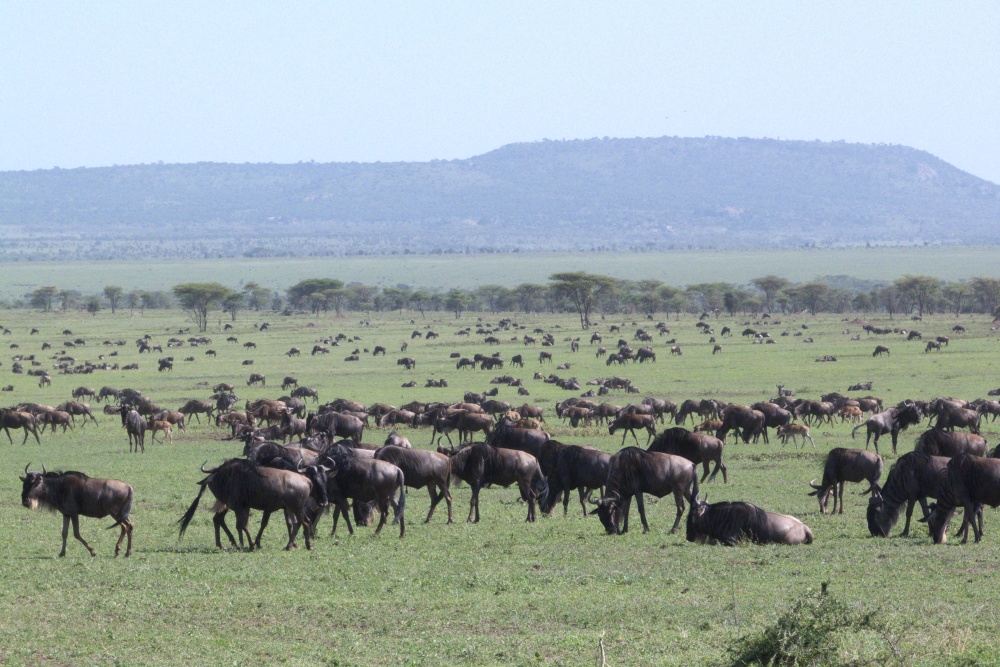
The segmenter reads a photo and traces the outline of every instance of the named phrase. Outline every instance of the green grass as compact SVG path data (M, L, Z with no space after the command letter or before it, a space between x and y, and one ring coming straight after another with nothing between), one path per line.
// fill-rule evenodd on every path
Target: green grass
M401 284L432 289L471 288L486 284L513 286L525 282L545 283L554 272L581 270L629 279L658 279L675 286L718 281L746 284L753 278L776 273L797 283L828 275L845 275L861 279L891 281L907 273L936 276L946 280L959 280L977 276L997 276L995 247L950 246L942 247L872 248L718 251L705 250L638 253L529 253L494 255L401 255L395 256L274 259L146 260L134 261L0 263L0 298L17 299L42 284L89 293L99 292L107 284L118 284L128 289L161 290L184 281L218 281L233 287L252 280L266 287L283 289L307 277L329 277L383 287Z
M426 491L410 491L406 540L389 528L373 540L369 528L331 538L326 517L314 550L284 553L281 520L272 521L260 553L215 550L207 501L179 543L176 522L197 493L198 465L239 455L242 444L225 441L216 427L196 424L171 445L148 445L145 455L130 455L118 419L99 415L101 424L43 437L42 445L0 444L0 665L185 664L288 665L590 665L603 632L610 665L720 665L735 639L768 627L798 599L824 582L853 609L876 609L899 635L899 648L909 665L994 664L998 619L994 609L1000 548L995 513L988 510L983 544L933 546L920 523L909 540L868 538L864 515L867 500L850 487L844 516L821 516L806 482L819 476L825 452L836 446L858 446L846 424L812 429L819 449L729 444L725 453L731 482L703 485L711 501L742 499L802 518L817 535L813 546L724 548L693 545L667 532L673 517L672 501L648 504L651 533L610 537L575 505L529 526L513 489L483 491L481 524L467 526L468 486L454 489L456 524L445 526L441 507L430 525L420 524L428 506ZM677 400L709 396L747 403L773 396L778 382L810 398L868 379L885 402L945 395L975 398L1000 385L1000 340L985 318L926 317L918 326L926 334L946 334L958 320L970 330L939 353L923 353L923 344L889 336L892 358L871 358L876 341L840 318L791 317L766 327L779 343L757 347L739 336L742 319L712 322L738 331L717 356L690 316L668 322L685 354L672 358L657 338L658 363L609 369L585 341L575 355L563 339L582 335L575 317L507 315L531 329L540 326L555 333L554 366L537 364L538 349L506 341L501 355L525 354L527 367L496 372L457 371L448 353L490 351L478 336L456 337L456 329L476 324L476 317L388 315L359 327L357 317L268 316L271 332L255 332L250 314L237 321L234 336L258 344L256 353L224 341L226 333L210 332L218 358L205 357L205 347L164 350L176 358L174 373L155 373L155 356L137 354L133 341L148 331L161 344L189 323L176 311L145 314L51 315L8 311L2 343L51 364L40 345L83 336L88 344L71 352L80 361L119 350L118 363L140 362L140 371L53 376L52 386L40 390L28 376L11 374L9 358L0 366L0 385L15 385L7 401L62 402L77 385L139 388L164 406L176 408L189 398L208 397L208 383L235 381L240 398L275 397L286 373L319 390L321 402L348 396L366 403L460 399L465 390L484 391L496 373L524 378L533 403L546 407L550 431L561 440L616 451L622 440L597 427L571 430L551 413L554 402L575 394L532 379L536 369L580 379L623 374L649 394ZM82 520L82 533L98 552L94 560L71 538L66 559L58 559L61 518L21 507L19 475L28 462L126 480L135 487L135 547L131 559L111 558L117 531L103 531L110 521ZM342 361L354 346L345 343L325 357L308 355L314 339L339 332L361 336L358 347L387 346L386 358L362 354L360 363ZM444 377L448 389L401 389L403 381ZM403 340L419 366L409 373L394 363ZM442 334L436 341L410 340L410 332L429 326ZM245 387L250 370L268 375L268 389ZM849 645L862 654L882 649L876 636ZM404 430L416 446L427 447L430 432ZM609 348L617 338L606 320L599 325ZM901 437L901 452L909 451L920 428ZM502 386L499 398L520 404L514 389ZM125 339L126 347L104 348L103 339ZM380 443L386 432L369 430L364 440ZM803 323L815 344L793 336ZM293 345L305 350L299 359L283 355ZM631 340L635 327L627 317L622 336ZM1000 427L987 425L987 437L995 444ZM837 363L815 363L825 354L837 355ZM505 315L483 315L492 324Z

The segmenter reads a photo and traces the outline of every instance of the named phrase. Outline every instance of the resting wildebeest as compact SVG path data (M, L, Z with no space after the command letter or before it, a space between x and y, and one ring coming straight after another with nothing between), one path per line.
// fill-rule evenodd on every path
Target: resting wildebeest
M700 433L692 433L681 427L674 427L664 431L656 437L648 448L649 452L657 452L681 456L695 464L700 464L704 467L701 482L712 481L721 469L724 479L724 483L728 483L726 467L722 460L724 441L716 437ZM709 476L709 465L712 461L716 465Z
M814 479L809 485L815 490L807 495L818 496L821 513L826 514L828 500L832 491L834 503L832 513L836 513L839 499L839 512L843 514L843 495L845 483L869 481L869 488L861 493L877 492L879 488L878 484L883 468L883 461L879 455L866 450L835 448L829 452L825 462L822 483L816 486Z
M198 483L202 487L192 504L179 521L181 538L195 513L202 495L207 487L216 498L213 521L217 547L221 549L220 529L225 531L232 545L236 547L236 541L225 523L225 515L231 508L236 516L236 525L241 547L244 533L249 541L249 549L260 548L260 539L272 512L279 510L285 511L289 537L285 550L291 550L299 527L303 528L307 549L311 549L310 523L306 514L307 505L311 496L317 495L321 505L327 496L319 491L323 484L323 472L319 467L309 466L304 471L306 475L282 469L260 466L254 461L231 459L217 467L206 470L203 463L201 470L208 475ZM256 539L252 538L248 528L249 514L254 509L264 512Z
M452 498L450 492L451 461L447 455L436 452L392 445L387 445L377 449L373 458L391 463L403 471L406 486L419 489L426 486L429 492L431 504L425 523L430 521L437 505L442 499L446 500L448 515L447 523L452 523Z
M597 501L597 514L608 534L622 534L627 532L631 500L635 497L644 533L650 530L646 519L643 493L660 498L673 493L677 509L675 521L670 533L676 532L685 508L685 499L692 503L698 495L698 481L695 465L683 457L647 451L634 447L627 447L610 458L604 498Z
M964 511L963 523L971 523L976 542L980 541L983 533L981 525L976 519L980 506L987 505L994 507L1000 506L1000 459L975 457L962 454L951 459L947 466L947 473L938 498L938 502L931 506L931 512L926 521L934 543L938 544L946 542L946 531L956 508L960 506Z
M62 548L58 556L65 557L69 527L72 522L74 537L86 547L92 557L96 555L92 547L84 540L79 531L79 516L102 518L109 515L116 521L109 528L121 527L121 532L115 548L115 557L119 554L123 539L127 536L126 558L131 555L133 525L129 518L133 497L133 488L124 482L112 479L90 478L82 472L70 471L46 471L43 464L42 472L28 472L29 463L25 468L25 476L20 478L22 482L22 505L30 509L44 508L60 512L63 516Z
M853 429L851 435L853 439L857 430L863 427L867 427L866 451L874 434L875 454L879 454L878 441L880 436L889 433L892 441L893 453L896 453L898 436L900 432L909 426L919 423L922 417L920 409L914 404L908 403L901 407L890 408L871 417L863 424L859 425Z
M723 502L710 504L697 498L692 501L692 506L687 519L687 541L693 542L734 546L742 542L758 544L784 544L789 545L812 544L813 534L803 522L793 516L769 512L747 502Z
M631 432L636 443L638 446L638 441L635 432L636 429L645 429L647 432L647 445L656 433L655 418L653 415L638 414L620 414L609 426L609 434L614 435L617 430L621 429L623 432L622 446L628 433Z
M526 521L533 522L536 518L535 507L536 502L545 503L548 492L547 483L536 458L527 452L496 447L483 443L476 443L457 450L438 450L451 458L452 474L470 485L472 492L468 521L477 523L480 519L479 506L479 492L485 486L493 485L505 487L517 483L522 499L528 503L528 511Z
M951 458L960 454L968 454L974 456L982 457L987 455L988 447L986 439L977 434L953 431L946 431L935 428L924 432L917 440L914 451L933 456L943 456Z
M900 511L905 503L906 509L906 522L901 536L908 536L913 509L917 501L921 504L925 518L929 513L927 498L939 498L940 490L945 478L949 457L941 456L932 456L916 451L901 456L891 468L881 491L872 494L867 512L867 521L871 535L877 537L887 537L898 519Z

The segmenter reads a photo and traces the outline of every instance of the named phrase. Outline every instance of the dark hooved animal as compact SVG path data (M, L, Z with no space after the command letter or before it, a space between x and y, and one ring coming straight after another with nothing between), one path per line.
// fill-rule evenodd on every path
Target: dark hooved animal
M853 440L857 430L863 427L867 428L866 450L874 434L875 454L879 454L878 441L881 435L890 434L894 454L897 450L897 444L899 433L911 425L921 422L922 416L921 409L911 402L899 407L890 408L872 416L864 423L854 428L851 434Z
M310 411L306 420L306 428L309 433L326 433L331 439L335 437L350 439L356 444L360 444L365 426L364 422L356 416L337 412L329 412L317 415Z
M123 407L120 411L122 426L126 429L129 439L130 453L134 451L137 453L141 450L144 454L144 443L145 433L148 427L147 420L134 409Z
M647 432L647 444L656 435L655 416L643 414L632 414L626 413L618 416L609 426L609 434L614 435L617 430L623 430L623 436L622 444L623 446L628 433L631 432L636 443L638 446L638 440L635 433L635 429L645 429Z
M577 488L584 517L588 516L587 501L590 491L603 487L606 481L611 455L595 448L576 445L564 445L550 440L547 444L548 449L555 449L554 463L548 476L549 492L545 502L540 504L540 508L544 514L549 514L562 497L565 516L568 512L571 491Z
M236 547L236 541L225 522L225 514L231 509L236 516L236 525L241 547L245 534L251 551L261 546L260 539L273 511L284 510L290 538L284 549L289 550L295 546L295 538L301 526L305 536L306 548L311 549L310 522L306 512L311 497L321 505L326 503L324 472L319 466L309 466L303 470L304 474L276 468L261 466L254 461L239 459L230 459L217 467L206 470L203 465L201 470L208 475L198 483L202 487L193 502L179 522L181 538L193 518L202 495L208 488L216 499L213 521L217 547L221 549L220 529L225 532L232 545ZM257 537L252 539L248 526L250 510L261 510L263 514Z
M28 412L5 408L0 408L0 428L6 433L11 444L14 444L9 429L24 429L24 438L21 445L26 443L29 434L35 437L36 443L40 444L37 425L37 420L35 416Z
M957 431L946 431L935 428L924 432L917 440L914 451L933 456L953 457L962 454L980 457L988 456L988 443L981 435Z
M946 532L956 508L962 507L964 512L963 524L971 524L976 542L981 541L983 533L982 525L977 519L980 507L987 505L994 508L1000 505L1000 459L990 458L982 458L961 454L948 461L946 477L938 498L938 502L931 506L930 514L926 520L934 543L939 544L946 542ZM967 533L963 542L967 540Z
M813 533L802 521L793 516L769 512L747 502L724 502L709 504L703 500L695 499L688 515L686 538L690 542L735 546L742 542L757 544L783 544L787 545L812 544Z
M536 518L536 502L540 504L547 502L548 485L536 458L527 452L496 447L483 443L476 443L457 450L438 450L451 457L452 474L470 485L472 494L467 522L478 523L480 519L479 504L479 493L484 486L497 486L506 487L516 483L520 491L521 499L529 504L526 521L533 522Z
M866 450L835 448L828 453L824 468L822 483L817 486L814 479L809 485L815 490L807 495L818 497L821 513L826 514L830 495L833 494L833 508L831 513L836 513L839 499L839 512L843 514L843 495L845 482L869 482L869 488L861 493L877 492L879 488L878 483L883 470L883 461L878 454Z
M339 444L328 449L320 461L336 466L336 473L329 476L327 486L330 503L334 505L333 525L331 534L335 534L339 516L343 515L350 534L354 532L350 519L348 501L353 499L355 510L365 503L374 503L381 517L373 535L378 536L386 522L390 506L394 508L393 524L400 524L399 538L405 537L405 477L402 469L387 461L361 456ZM395 500L397 492L400 499Z
M724 446L724 441L711 435L699 433L692 433L681 427L674 427L664 431L656 437L648 448L648 451L682 456L696 465L701 464L703 468L703 475L700 482L712 481L721 469L725 483L728 483L727 470L722 458ZM709 475L709 464L715 462L714 468Z
M647 493L658 498L673 493L677 510L674 524L670 532L675 533L679 526L685 507L685 500L694 503L698 493L698 482L695 464L682 457L655 452L650 452L634 447L628 447L611 456L605 487L605 496L597 501L597 514L608 534L623 534L627 532L631 501L635 498L644 532L649 531L643 495Z
M928 517L929 511L927 498L939 499L941 487L945 479L947 467L950 457L930 455L914 451L901 456L891 467L881 491L872 494L867 511L867 521L871 535L877 537L887 537L899 518L900 511L905 504L905 524L901 536L908 536L913 510L917 502L921 504L924 517Z
M452 523L452 499L450 491L451 461L446 455L437 452L390 445L377 449L373 458L391 463L403 471L406 486L417 489L426 487L430 496L430 510L425 520L427 524L431 519L436 507L442 499L446 501L448 516L447 523Z
M119 554L123 540L127 537L126 557L131 555L133 524L130 519L133 496L133 488L123 481L111 479L91 478L80 472L46 471L43 465L41 472L28 472L29 463L25 468L25 476L20 478L22 482L22 505L30 509L44 508L60 512L63 516L62 547L59 556L65 557L69 527L72 523L74 537L84 545L93 558L95 551L82 537L79 530L79 516L102 518L110 515L115 521L109 528L121 527L121 532L115 548L115 557Z

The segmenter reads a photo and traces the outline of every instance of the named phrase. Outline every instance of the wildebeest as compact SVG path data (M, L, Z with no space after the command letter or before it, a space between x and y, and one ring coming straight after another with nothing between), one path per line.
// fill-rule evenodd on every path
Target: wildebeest
M311 412L307 416L306 425L307 431L317 433L325 433L331 437L339 437L353 440L356 444L360 445L365 425L361 419L352 415L344 414L337 412L329 412L317 415Z
M400 538L405 537L405 476L400 468L387 461L357 456L347 448L338 444L328 449L320 462L331 462L336 468L336 473L329 476L327 486L330 501L335 507L331 534L335 534L339 515L343 515L350 534L354 534L347 501L352 498L356 508L362 503L374 502L381 518L373 535L378 535L386 522L390 505L395 507L393 523L400 524ZM394 500L397 491L399 495L398 502Z
M955 407L945 407L937 414L934 425L936 429L951 430L958 428L968 428L973 434L978 434L981 417L981 413L974 409Z
M130 453L134 451L138 453L141 449L144 454L144 439L147 428L147 421L135 409L123 407L120 411L122 426L126 429L129 439Z
M730 405L722 413L722 424L714 435L719 439L723 441L730 430L735 431L738 437L742 437L744 443L749 443L751 438L755 441L763 435L764 443L768 442L766 427L766 419L764 413L746 406L738 405Z
M198 483L202 487L192 504L179 522L181 538L195 513L202 495L207 487L216 498L213 521L217 547L221 549L220 529L225 531L232 545L236 546L236 541L225 523L225 515L231 508L236 516L236 525L241 545L245 534L249 542L249 549L260 548L260 539L271 513L278 510L285 510L289 536L285 549L292 549L298 530L302 526L307 549L311 549L310 522L305 512L311 495L323 506L326 501L325 485L322 468L314 466L307 467L304 474L275 468L260 466L252 460L231 459L217 467L206 470L203 465L201 470L208 475ZM249 514L254 509L262 511L263 515L257 537L252 538L248 528Z
M783 445L787 444L788 439L791 438L794 445L796 443L796 437L802 437L801 447L803 447L807 438L814 448L816 447L815 443L811 437L809 426L802 424L786 424L777 428L777 434L782 440Z
M827 455L821 485L816 485L814 479L809 485L815 490L807 495L818 496L821 513L826 514L829 497L832 491L834 503L832 513L836 513L839 499L840 513L843 514L843 495L845 483L869 481L869 488L862 493L875 492L879 490L878 482L882 474L883 464L881 457L877 454L866 450L834 448Z
M674 427L664 431L655 438L647 451L681 456L696 465L700 464L704 467L701 482L712 481L721 469L724 479L724 483L728 483L727 470L722 458L724 446L724 441L711 435L696 433L692 433L681 427ZM709 464L715 462L714 468L709 475Z
M253 386L259 384L262 386L266 386L266 377L262 374L254 373L249 376L249 378L247 382L247 386Z
M693 542L734 546L742 542L750 542L756 544L784 544L789 545L812 544L813 534L803 522L793 516L769 512L747 502L723 502L710 504L695 498L688 516L686 537L689 542Z
M24 430L24 438L21 445L25 444L29 434L35 437L36 443L40 444L37 426L37 420L35 416L27 412L6 408L0 408L0 426L6 433L11 444L13 443L10 431L11 428Z
M200 414L206 414L210 420L216 407L210 402L191 399L177 410L185 415L188 424L193 415L200 424Z
M590 491L602 487L606 481L611 455L595 448L576 445L565 445L549 440L546 446L550 449L554 449L554 463L547 477L549 489L546 501L540 504L540 508L544 514L549 514L562 497L564 508L564 515L568 513L568 507L571 490L577 489L584 516L588 514L586 501Z
M986 439L979 435L970 433L931 429L926 431L918 438L914 451L934 456L954 457L960 454L967 454L980 457L987 455L988 447Z
M542 351L539 355L539 362L544 363L545 361L552 362L552 354L548 352Z
M291 387L298 387L298 381L296 377L290 376L286 376L283 380L281 387L282 390L286 390Z
M397 360L396 364L399 365L404 366L406 370L412 370L416 365L415 359L409 357L405 357Z
M872 356L877 357L884 353L888 356L890 356L890 349L887 347L882 345L878 345L875 349Z
M677 509L675 521L670 533L676 532L685 508L685 499L692 503L698 495L698 482L695 465L683 457L655 452L650 452L634 447L627 447L610 458L604 498L597 501L597 514L608 534L622 534L627 532L631 500L635 498L644 532L649 531L643 496L644 492L659 498L673 493Z
M448 456L441 453L392 445L387 445L376 450L374 458L391 463L403 471L406 486L419 489L426 486L430 496L431 506L424 523L430 522L437 505L443 498L446 502L448 514L447 523L452 523L452 499L450 491L451 462Z
M96 400L97 392L93 388L83 387L78 387L71 392L72 398L77 399L84 397L90 397Z
M877 537L887 537L898 519L900 511L905 503L906 509L906 520L902 534L905 538L909 533L911 518L915 504L920 502L925 518L929 513L927 498L937 499L946 475L947 465L951 458L944 456L932 456L916 451L902 455L890 469L885 482L880 491L872 494L867 512L867 521L871 535Z
M875 453L878 454L878 441L880 436L889 433L892 441L893 450L895 454L897 447L897 442L900 431L904 430L909 426L919 423L923 417L920 410L915 404L909 403L901 407L890 408L872 416L863 424L859 425L853 429L851 434L853 439L857 430L863 427L867 427L866 450L874 434Z
M636 429L645 429L647 432L647 445L656 433L655 418L653 415L638 414L620 414L609 426L609 434L614 435L617 429L623 430L623 436L622 444L623 446L628 433L631 432L636 443L638 446L638 441L635 432Z
M976 543L980 541L983 533L982 527L975 519L980 506L987 505L994 507L1000 506L1000 459L990 458L982 458L961 454L948 461L946 477L938 498L938 502L931 506L931 511L927 521L933 541L937 544L944 543L948 526L956 508L961 506L964 511L964 522L972 525Z
M291 392L290 396L294 398L312 398L314 403L318 403L318 391L309 387L304 386L298 387Z
M451 457L452 474L470 485L472 492L468 521L478 523L480 519L479 506L479 492L485 486L493 485L505 487L517 483L522 499L528 503L527 522L534 522L536 517L535 506L545 502L548 494L548 485L536 458L527 452L496 447L483 443L477 443L455 450L438 450Z
M81 472L71 471L46 471L43 465L41 472L28 472L29 463L25 468L25 476L20 478L22 482L22 505L30 509L44 508L60 512L63 516L62 548L58 556L65 557L69 527L72 522L74 537L84 545L92 557L96 555L92 547L84 540L79 531L79 516L102 518L109 515L116 521L108 529L121 526L121 532L115 548L115 556L118 556L123 539L128 537L125 558L131 555L133 525L129 518L133 497L133 488L124 482L112 479L91 478Z
M96 424L98 423L88 404L74 401L67 401L57 406L57 409L68 413L75 418L75 416L83 416L85 425L87 418L88 418Z

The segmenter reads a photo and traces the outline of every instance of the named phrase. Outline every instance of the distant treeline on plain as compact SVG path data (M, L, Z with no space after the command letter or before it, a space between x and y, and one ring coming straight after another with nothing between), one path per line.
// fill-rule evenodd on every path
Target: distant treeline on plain
M412 311L422 316L430 312L448 312L458 317L464 312L578 313L582 326L588 326L595 315L666 315L683 313L746 316L767 312L848 313L921 316L934 312L999 314L1000 303L1000 279L979 276L963 282L947 282L934 277L906 275L888 283L857 283L858 288L841 279L793 283L777 275L760 276L744 286L723 282L701 283L678 287L655 280L625 280L584 272L554 273L546 284L525 283L512 288L487 284L474 289L429 290L405 285L384 288L327 278L305 279L284 290L272 290L252 281L235 290L216 282L179 284L160 291L134 290L111 284L96 294L86 294L52 285L39 287L14 302L1 304L8 308L36 308L46 311L86 310L95 314L102 309L137 311L148 309L181 308L195 312L204 327L209 311L226 313L234 320L242 311L301 312L319 313Z

